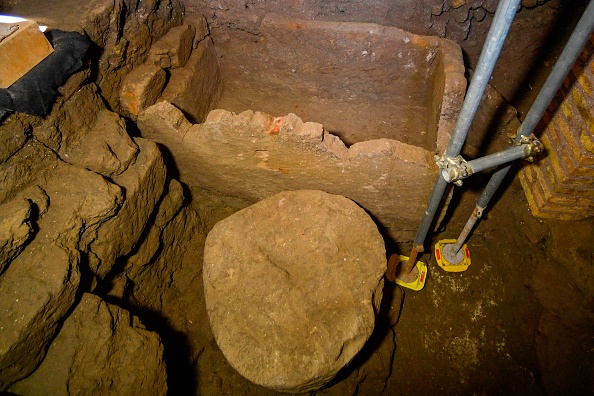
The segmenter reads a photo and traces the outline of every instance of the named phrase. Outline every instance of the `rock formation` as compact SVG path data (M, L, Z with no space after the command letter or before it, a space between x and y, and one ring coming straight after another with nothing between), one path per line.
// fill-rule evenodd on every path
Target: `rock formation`
M428 150L389 139L361 142L349 147L319 124L304 122L296 115L212 111L222 94L222 73L205 18L191 13L184 14L178 0L61 1L55 8L30 0L16 1L13 11L54 28L79 31L92 42L88 63L59 88L59 97L45 120L14 113L2 123L0 141L0 392L37 393L177 394L193 390L205 394L228 393L275 394L270 390L247 381L228 365L215 340L207 316L201 266L206 235L216 222L259 200L287 189L313 188L351 197L375 215L398 238L414 228L410 223L435 174ZM300 390L319 387L355 356L370 336L380 352L367 352L334 391L342 394L358 387L363 378L385 379L395 345L392 337L372 332L381 293L381 275L385 266L382 238L363 210L347 199L335 197L359 214L374 231L366 257L373 257L373 269L360 275L354 287L327 289L348 294L331 296L346 313L336 320L313 319L326 353L316 351L317 360L304 383L272 384L273 389ZM448 90L447 116L431 127L430 147L442 147L465 85L456 46L451 53L435 55L443 79L428 87ZM347 283L346 271L334 271L315 279ZM428 51L418 48L417 62L432 64L434 39ZM287 29L291 21L268 19L270 29ZM418 191L414 202L404 200L406 188ZM348 229L349 245L358 246L367 239L355 240ZM402 294L395 293L391 304L398 308ZM435 105L428 111L437 117L439 110ZM299 287L313 287L306 278ZM336 335L339 346L328 345ZM351 266L351 273L365 269ZM366 362L384 367L379 371ZM398 39L410 37L400 31ZM348 293L359 292L361 300Z
M138 244L156 212L167 183L164 160L156 144L141 138L131 139L125 121L120 115L107 109L106 102L117 110L119 97L113 95L114 88L118 93L122 77L147 57L150 46L181 21L182 7L178 1L162 0L143 2L123 0L114 2L97 0L89 3L63 2L59 6L79 11L64 19L64 8L19 2L17 13L47 23L50 27L83 32L97 49L84 69L76 73L59 89L60 95L49 116L43 119L16 113L2 121L0 159L0 223L0 392L39 368L36 374L10 388L16 392L58 394L83 393L132 394L164 394L168 391L159 335L146 330L128 311L107 304L88 292L105 288L102 278L107 277L122 256L130 253Z
M140 394L167 395L166 372L162 358L163 348L158 334L146 330L139 320L124 309L108 304L93 294L84 294L73 312L66 320L57 336L52 342L45 359L33 374L10 388L11 392L26 395L61 395L84 394L121 395L136 395Z

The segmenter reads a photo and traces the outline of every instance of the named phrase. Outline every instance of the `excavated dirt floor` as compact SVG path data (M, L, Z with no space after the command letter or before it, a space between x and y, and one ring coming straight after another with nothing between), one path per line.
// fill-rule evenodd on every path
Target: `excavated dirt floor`
M594 229L594 220L575 222L543 221L531 215L518 179L513 179L478 224L469 241L472 264L464 273L447 273L437 266L433 253L422 258L429 263L430 275L424 290L417 292L387 285L375 333L363 350L329 387L310 394L329 395L347 394L370 395L380 394L391 395L444 394L458 395L503 394L586 394L591 390L593 342L591 336L592 308L587 296L593 293L588 283L594 251L591 241ZM232 371L224 360L205 352L208 361L198 365L196 383L182 381L180 390L192 392L196 386L199 394L236 394L257 395L278 393L251 385ZM427 241L427 248L440 239L456 238L473 208L487 176L478 176L457 191L451 204L448 225ZM195 205L207 223L213 224L233 211L228 204L196 195ZM388 252L408 253L409 243L388 246ZM392 366L385 366L391 358L380 355L393 353Z

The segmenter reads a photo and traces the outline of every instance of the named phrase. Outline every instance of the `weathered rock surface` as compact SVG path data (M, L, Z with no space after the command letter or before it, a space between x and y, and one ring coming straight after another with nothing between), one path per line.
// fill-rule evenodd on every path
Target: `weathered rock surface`
M6 204L0 206L0 276L12 259L18 255L23 249L25 244L33 230L29 220L31 213L31 205L29 201L22 199L17 199Z
M0 324L0 390L4 390L13 382L30 374L42 359L60 320L73 304L80 277L78 267L80 258L78 252L73 249L69 250L58 246L54 240L38 235L10 265L0 279Z
M135 159L139 148L132 140L127 133L124 120L117 114L107 110L101 110L95 122L90 129L81 129L61 150L61 157L68 162L88 169L105 176L110 177L122 174Z
M165 71L161 67L149 63L140 65L132 70L126 77L123 82L120 97L120 105L133 117L137 116L140 111L153 104L160 95L167 79Z
M191 25L185 25L173 28L163 37L151 46L147 61L148 63L152 63L164 69L169 68L176 68L185 66L192 52L196 29Z
M0 365L0 390L31 373L44 356L47 347L62 317L67 313L74 301L80 278L79 264L81 251L92 234L100 224L116 212L122 197L119 187L108 182L99 175L61 162L54 170L44 186L50 205L45 214L36 224L37 232L35 237L11 263L0 278ZM37 190L27 189L32 195L31 201L39 201Z
M55 151L59 151L63 145L67 146L71 141L79 139L80 132L89 130L94 124L100 111L106 108L95 84L91 83L83 86L79 89L68 99L60 101L54 105L52 112L42 123L33 129L33 134L36 139Z
M88 252L90 242L96 240L98 230L104 227L106 222L119 212L127 192L121 187L107 180L98 174L79 167L62 163L54 171L44 187L49 197L50 207L43 220L49 222L52 215L59 216L55 221L61 226L52 228L58 232L58 239L63 246L74 246L81 251Z
M142 267L152 263L152 261L158 251L164 247L161 238L163 230L166 226L176 215L181 208L184 202L184 194L182 185L177 181L173 179L169 181L167 190L159 204L153 223L138 247L132 255L127 260L127 271L128 275L140 271ZM179 229L175 230L183 235L185 230ZM167 242L173 243L173 241L165 241Z
M40 184L44 182L49 174L60 162L56 154L42 144L33 139L29 139L22 148L4 162L0 164L0 203L6 202L14 197L20 191L26 188L30 185Z
M168 101L184 112L191 122L203 122L208 112L218 102L222 92L222 79L218 65L215 49L212 40L208 37L200 42L190 57L185 67L171 70L171 76L159 100Z
M166 178L166 170L163 158L156 144L145 139L137 138L135 142L140 150L134 164L128 167L125 172L112 178L114 182L125 190L126 197L118 214L106 222L98 229L96 237L90 244L90 260L89 265L94 274L102 278L110 271L118 257L130 253L138 241L147 224L152 213L163 192Z
M195 34L193 44L193 48L197 48L200 42L208 36L210 35L210 31L209 26L204 15L202 14L197 14L190 11L189 13L187 8L184 17L184 23L191 25L195 27Z
M64 84L49 116L44 119L14 114L2 123L0 145L0 392L32 372L44 357L49 345L65 315L71 311L75 298L96 285L93 275L105 275L122 254L128 254L139 241L156 204L162 196L166 170L156 144L146 141L134 142L127 134L124 122L118 115L107 110L105 102L115 111L123 112L118 103L122 80L130 70L146 60L150 46L172 27L180 24L183 7L178 0L94 0L83 2L72 0L44 3L24 0L5 5L10 11L55 28L81 32L93 42L88 64ZM60 388L39 386L30 389L31 393L59 394L63 393L162 394L166 393L164 370L161 360L162 348L157 340L131 346L129 350L119 345L96 344L97 335L92 335L74 348L69 340L57 349L52 348L54 356L73 350L89 352L89 356L73 355L70 366L60 366L60 373L73 375L59 383ZM182 186L173 184L170 202L159 216L159 227L164 227L177 212L183 200ZM89 310L120 321L120 326L131 319L117 309L96 307ZM183 34L184 51L170 56L183 63L193 45L193 32ZM158 356L152 378L150 367L140 365L151 354ZM116 371L125 365L132 366L141 376L132 379L128 373ZM114 354L110 367L99 368L101 357ZM135 338L115 328L116 337ZM100 334L107 334L105 329L91 324ZM55 378L42 371L36 377ZM88 345L98 345L96 350L84 351ZM174 238L170 235L165 243L171 244Z
M166 370L162 359L163 347L157 334L146 330L139 320L124 309L108 304L95 295L85 293L76 308L66 320L57 336L53 341L44 360L35 373L10 387L10 391L18 394L53 395L97 394L106 395L167 395Z
M24 124L17 114L13 114L1 124L2 132L0 135L0 163L4 162L19 150L26 143L29 126Z
M173 155L182 182L232 196L255 202L284 190L317 189L352 199L372 214L395 240L403 241L414 235L429 197L436 175L436 169L430 153L423 149L393 140L381 139L357 143L348 148L335 136L323 130L322 125L315 123L303 123L294 113L284 117L272 117L264 113L247 111L238 115L222 110L212 111L205 122L189 127L180 112L167 102L159 102L139 115L138 124L143 136L164 144Z
M381 301L385 260L384 242L374 223L363 210L347 198L328 194L321 191L306 190L283 192L240 211L215 225L206 240L203 272L207 312L216 341L230 364L247 379L264 386L288 392L297 392L316 389L324 385L358 353L373 331L376 312Z

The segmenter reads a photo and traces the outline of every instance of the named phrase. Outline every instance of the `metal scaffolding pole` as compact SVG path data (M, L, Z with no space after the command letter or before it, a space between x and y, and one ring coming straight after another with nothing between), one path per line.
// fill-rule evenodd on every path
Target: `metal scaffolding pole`
M515 144L519 143L522 138L531 134L557 92L594 30L594 1L590 1L553 68L522 123L514 140ZM478 200L475 208L455 244L443 246L443 256L449 262L455 264L459 257L458 253L478 219L487 206L511 168L511 163L500 168L493 174ZM517 150L519 146L513 146L505 151L510 153L510 158L513 150ZM470 164L479 160L468 162Z
M451 139L444 155L445 159L457 157L461 150L473 120L506 38L518 8L520 0L500 0L495 16L490 28L475 71L469 87ZM394 281L396 276L406 282L415 278L413 271L418 253L424 252L423 244L444 194L447 182L440 173L437 177L431 196L415 238L412 249L406 264L402 265L398 274L394 266L388 268L387 275L388 280Z

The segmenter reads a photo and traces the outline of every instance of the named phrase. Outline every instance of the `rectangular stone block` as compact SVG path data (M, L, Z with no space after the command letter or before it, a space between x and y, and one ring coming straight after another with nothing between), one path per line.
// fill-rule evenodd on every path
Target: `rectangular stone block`
M7 88L24 75L35 66L53 52L53 48L45 36L40 30L36 22L32 21L24 21L11 24L0 23L0 66L0 88Z
M120 95L120 104L131 117L136 117L141 110L155 103L162 91L166 82L167 77L165 71L159 66L150 63L146 63L134 68L125 78L122 84Z
M212 39L208 38L200 42L197 48L193 50L185 66L170 70L170 77L160 99L171 103L181 110L193 122L203 122L210 110L214 108L221 95L223 86L214 45Z
M194 26L188 24L181 26L172 28L167 34L151 46L147 61L163 68L176 68L185 66L189 58L193 48L193 42L196 30Z
M437 175L437 168L430 153L424 149L389 139L378 139L357 143L347 148L340 139L324 130L321 124L304 122L294 114L278 117L259 112L247 111L237 114L221 110L212 110L204 123L193 125L189 129L179 130L181 112L166 102L160 102L139 114L138 125L143 135L163 144L171 152L180 173L180 180L188 185L255 202L285 190L315 189L348 197L368 211L395 240L404 241L414 236ZM177 110L178 117L171 116Z
M462 102L466 86L460 48L451 41L434 37L416 35L396 28L367 23L360 23L291 19L268 13L260 23L258 39L238 35L217 46L225 87L219 107L238 113L252 109L274 115L295 114L305 121L318 122L348 145L368 140L384 138L399 141L431 151L442 151L447 143Z

